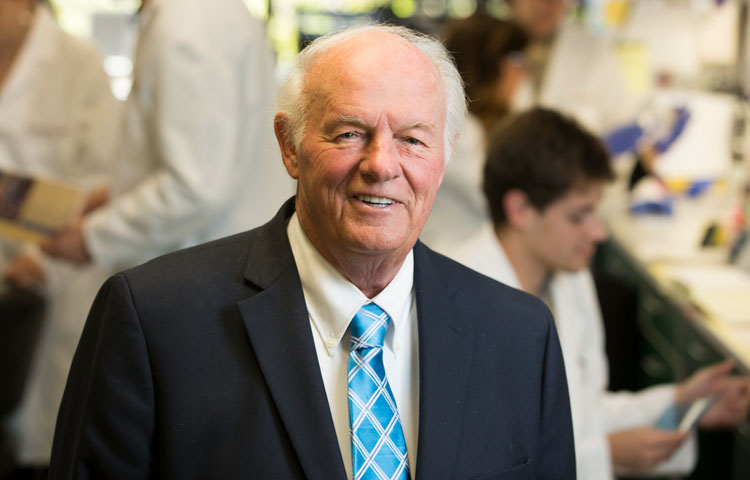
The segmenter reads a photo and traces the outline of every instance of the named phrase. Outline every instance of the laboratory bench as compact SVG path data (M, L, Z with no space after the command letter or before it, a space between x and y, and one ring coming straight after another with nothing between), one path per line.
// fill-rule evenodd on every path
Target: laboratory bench
M612 237L599 247L592 268L599 292L607 335L607 345L613 389L638 389L657 384L682 380L701 367L728 358L735 359L737 373L750 374L750 273L727 263L728 246L702 246L707 226L716 221L718 213L730 210L732 199L725 186L718 183L714 190L699 198L677 198L671 215L634 216L627 213L627 197L623 190L608 193L602 210ZM750 417L732 431L699 432L699 462L690 479L723 480L750 480ZM624 306L618 290L629 300Z

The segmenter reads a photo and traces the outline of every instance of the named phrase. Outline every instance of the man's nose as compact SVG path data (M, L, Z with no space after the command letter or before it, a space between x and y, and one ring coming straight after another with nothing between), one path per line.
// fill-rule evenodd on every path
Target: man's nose
M363 158L359 164L359 168L362 175L376 181L386 181L398 177L401 171L397 147L390 135L375 135L365 150Z
M588 232L590 237L593 242L598 243L603 241L608 238L608 231L605 224L599 215L595 213L592 217L590 223L588 227Z

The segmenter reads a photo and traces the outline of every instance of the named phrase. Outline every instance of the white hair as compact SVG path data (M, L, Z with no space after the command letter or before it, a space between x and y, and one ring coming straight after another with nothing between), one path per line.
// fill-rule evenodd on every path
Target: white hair
M277 111L286 114L290 120L285 126L287 138L291 138L296 150L301 144L307 119L309 100L304 89L304 82L310 66L318 57L332 48L360 34L374 31L388 33L401 37L422 52L437 70L446 96L446 112L444 138L445 162L449 161L452 148L455 144L463 127L467 108L462 79L450 54L440 42L433 38L404 27L388 25L364 25L330 33L314 40L299 54L288 76L281 86L277 100Z

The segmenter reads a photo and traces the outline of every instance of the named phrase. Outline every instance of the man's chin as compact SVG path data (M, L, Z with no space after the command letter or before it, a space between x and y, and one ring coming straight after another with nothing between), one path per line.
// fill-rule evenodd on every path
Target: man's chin
M589 267L590 261L590 257L585 260L577 260L566 265L561 269L569 273L576 273Z
M385 256L396 255L411 250L416 242L416 237L413 241L405 239L387 238L380 238L377 236L365 236L352 237L349 242L349 250L357 254L375 256Z

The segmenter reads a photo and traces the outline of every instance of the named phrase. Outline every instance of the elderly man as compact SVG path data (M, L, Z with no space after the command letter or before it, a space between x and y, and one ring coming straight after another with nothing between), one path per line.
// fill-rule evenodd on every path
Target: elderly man
M271 222L258 229L166 256L111 278L102 289L88 319L60 411L50 478L213 478L312 479L575 478L574 451L565 375L557 337L548 311L534 297L505 287L430 251L416 239L428 215L466 110L459 76L441 44L401 28L369 26L318 39L303 52L281 92L275 128L286 170L298 181L297 197L287 202Z

